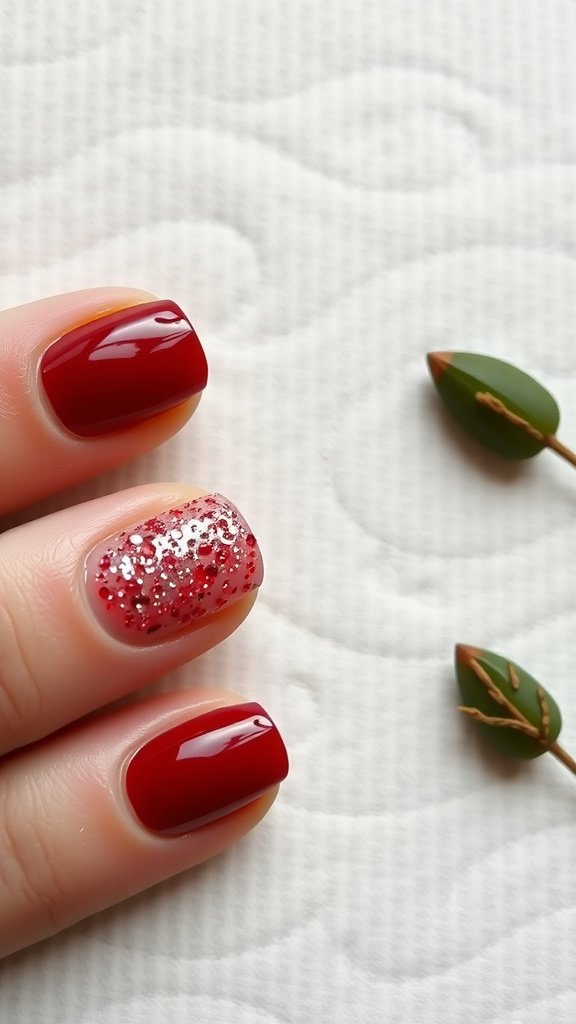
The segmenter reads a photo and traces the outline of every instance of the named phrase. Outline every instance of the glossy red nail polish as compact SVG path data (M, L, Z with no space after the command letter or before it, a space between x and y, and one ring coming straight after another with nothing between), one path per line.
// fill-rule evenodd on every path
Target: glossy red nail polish
M207 363L202 347L193 327L180 308L168 299L141 304L118 311L77 327L54 342L45 352L40 363L40 380L49 403L58 420L72 433L84 437L97 436L125 428L177 405L205 388L207 381Z
M156 643L174 634L201 624L203 619L233 603L261 584L263 576L262 558L254 535L236 507L222 495L206 495L159 514L99 544L87 558L85 573L89 602L103 627L119 639L135 644Z
M288 772L287 752L279 732L265 710L256 702L215 709L166 731L150 741L133 756L126 771L126 792L137 817L148 830L165 835L183 834L244 806L283 780Z

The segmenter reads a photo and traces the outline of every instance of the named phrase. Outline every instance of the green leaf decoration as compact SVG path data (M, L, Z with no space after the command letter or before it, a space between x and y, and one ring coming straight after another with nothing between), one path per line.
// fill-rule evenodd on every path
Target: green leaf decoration
M474 719L489 741L505 754L522 759L534 759L549 750L566 761L567 756L555 743L560 733L562 724L560 710L552 697L528 672L501 656L492 652L458 644L455 653L455 666L457 679L464 706L459 709Z
M509 363L489 356L465 352L437 352L428 354L427 359L435 386L446 407L463 428L482 444L500 455L514 459L525 459L535 456L545 447L557 447L551 443L559 424L560 412L555 399L538 381Z

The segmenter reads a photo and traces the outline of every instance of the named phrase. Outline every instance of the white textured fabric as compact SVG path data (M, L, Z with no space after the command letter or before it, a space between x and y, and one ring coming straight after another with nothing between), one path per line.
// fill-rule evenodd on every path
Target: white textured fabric
M74 494L83 497L145 480L186 479L229 495L248 517L263 546L267 577L254 613L240 632L174 681L220 683L266 705L289 742L292 771L271 814L257 831L219 859L7 961L0 970L1 1024L181 1024L543 1024L575 1021L576 784L551 758L521 767L492 758L457 714L451 659L455 640L489 647L516 659L554 692L565 714L564 745L576 751L576 476L549 452L520 467L485 456L447 422L426 376L425 351L458 348L493 353L532 371L554 392L563 408L562 439L576 445L576 218L576 8L572 0L190 0L0 1L0 305L94 284L132 284L178 300L195 323L210 361L211 381L198 414L182 434L156 453Z

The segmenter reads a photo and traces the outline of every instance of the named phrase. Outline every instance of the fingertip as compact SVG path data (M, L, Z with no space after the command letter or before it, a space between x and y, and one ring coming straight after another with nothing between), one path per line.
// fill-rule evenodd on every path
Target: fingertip
M195 411L208 379L208 366L202 344L188 315L171 299L156 299L147 292L122 288L96 288L50 297L0 313L0 372L5 385L0 400L0 478L9 482L0 496L0 511L5 513L112 468L157 446L180 429ZM13 422L17 421L20 429L14 434Z
M195 866L226 850L258 825L271 808L288 767L283 741L264 708L221 690L167 692L141 704L111 712L106 716L81 723L17 754L5 764L4 784L11 797L11 829L15 849L20 851L27 884L4 886L0 871L0 912L5 926L0 941L0 956L9 953ZM130 768L141 754L139 794L127 776ZM42 898L32 905L29 893L40 893ZM168 815L177 829L164 829ZM30 777L36 778L35 788L30 788Z

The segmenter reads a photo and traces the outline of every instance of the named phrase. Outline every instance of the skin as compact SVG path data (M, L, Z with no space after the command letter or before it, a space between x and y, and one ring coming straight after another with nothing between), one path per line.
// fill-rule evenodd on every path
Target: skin
M250 830L268 810L276 794L276 788L244 808L176 839L154 836L142 828L129 807L122 784L126 761L148 739L168 728L218 706L251 699L217 690L182 690L78 720L206 652L231 634L248 614L256 598L254 593L207 619L190 632L146 648L121 643L106 634L92 616L83 592L82 569L87 554L98 541L158 512L204 493L200 489L176 484L158 484L128 489L0 533L0 955L9 954L216 854ZM147 293L108 287L58 296L0 313L0 515L5 515L134 457L167 440L194 413L198 398L113 436L85 440L71 437L54 422L37 386L37 363L44 349L61 334L104 313L154 298Z

